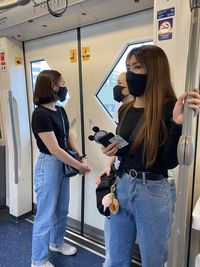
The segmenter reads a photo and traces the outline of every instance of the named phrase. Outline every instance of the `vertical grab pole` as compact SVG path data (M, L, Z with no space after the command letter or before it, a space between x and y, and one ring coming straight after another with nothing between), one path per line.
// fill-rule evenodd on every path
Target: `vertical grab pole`
M194 115L194 111L189 108L187 102L184 105L184 121L182 131L182 135L179 141L178 148L178 160L180 165L179 170L179 176L177 188L177 196L176 213L174 247L173 267L187 267L188 251L189 229L190 224L191 208L189 205L190 202L189 195L191 188L192 181L188 180L189 172L189 167L193 161L194 155L194 147L195 141L192 135L192 123ZM190 0L191 12L191 19L190 36L188 57L187 64L187 70L185 91L187 92L195 88L199 88L199 77L200 73L199 64L200 59L199 58L200 30L200 0Z

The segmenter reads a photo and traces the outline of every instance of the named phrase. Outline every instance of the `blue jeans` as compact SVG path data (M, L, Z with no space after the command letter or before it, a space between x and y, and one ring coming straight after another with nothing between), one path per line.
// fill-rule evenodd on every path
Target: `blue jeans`
M167 179L163 179L158 181L152 181L144 179L133 178L125 173L118 181L116 190L120 205L120 209L119 213L115 215L111 214L110 220L106 221L105 228L106 242L107 246L106 251L108 251L105 260L104 267L130 267L131 259L133 255L134 246L136 239L136 234L139 243L142 262L142 267L162 267L167 260L168 254L168 245L167 245L171 232L176 194L175 186L171 186Z
M67 218L69 202L69 177L64 176L63 169L63 163L54 156L40 153L39 157L37 161L34 180L35 184L35 190L37 194L37 213L34 220L32 242L32 262L36 265L42 265L48 261L48 249L50 245L54 247L58 247L62 245L65 232L67 224Z

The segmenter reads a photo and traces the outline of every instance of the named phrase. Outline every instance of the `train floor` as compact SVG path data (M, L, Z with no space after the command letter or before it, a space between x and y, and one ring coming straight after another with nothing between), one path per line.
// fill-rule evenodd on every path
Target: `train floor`
M18 222L14 222L10 220L1 214L0 227L0 267L31 267L31 250L32 228L32 223L28 221L24 220ZM77 254L72 256L65 256L59 253L54 252L50 252L50 260L52 264L56 267L101 267L104 260L104 258L97 255L80 246L76 245L77 249Z

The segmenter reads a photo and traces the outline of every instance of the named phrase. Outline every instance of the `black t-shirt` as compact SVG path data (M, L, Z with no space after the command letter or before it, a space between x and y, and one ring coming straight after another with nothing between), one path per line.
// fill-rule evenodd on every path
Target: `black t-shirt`
M61 110L64 119L66 132L67 136L67 140L68 140L69 128L69 123L67 115L64 109L64 108L56 106L57 111L54 111L50 109L43 106L39 106L33 111L32 118L32 130L36 140L36 142L40 152L47 154L51 154L43 142L40 138L38 134L40 133L53 131L55 135L59 145L62 148L64 148L64 134L62 120L60 112Z
M131 169L134 169L138 171L152 172L156 174L162 174L167 175L167 170L175 167L178 165L177 154L177 147L179 139L181 134L182 128L180 125L175 124L172 120L172 114L175 103L173 100L169 100L166 104L165 109L165 122L167 130L167 140L163 146L159 147L155 163L150 167L146 168L145 163L143 160L143 145L142 143L134 154L130 152L130 145L120 154L121 158L121 162L119 170L121 172L127 172ZM139 108L131 107L128 111L119 130L119 135L123 137L125 140L129 141L129 137L136 124L144 112L144 108ZM119 114L119 123L122 117L122 114Z

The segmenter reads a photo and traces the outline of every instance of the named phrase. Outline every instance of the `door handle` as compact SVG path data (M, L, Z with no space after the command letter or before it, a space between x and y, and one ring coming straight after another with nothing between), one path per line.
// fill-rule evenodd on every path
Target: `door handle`
M13 140L14 152L14 180L15 184L18 184L19 180L19 153L20 155L18 140L17 136L18 132L16 128L16 120L18 123L18 110L16 111L14 111L13 100L15 100L16 101L12 95L12 92L10 91L8 92L9 100L9 105L11 120L11 124Z

